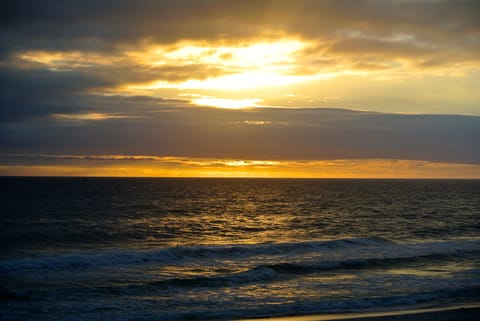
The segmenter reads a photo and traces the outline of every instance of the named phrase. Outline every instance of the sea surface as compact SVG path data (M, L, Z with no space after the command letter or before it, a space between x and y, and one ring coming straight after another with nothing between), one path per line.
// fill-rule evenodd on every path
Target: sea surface
M478 303L480 298L480 180L320 180L270 179L132 179L82 178L5 178L0 178L0 320L233 320L242 318L359 311L372 311Z

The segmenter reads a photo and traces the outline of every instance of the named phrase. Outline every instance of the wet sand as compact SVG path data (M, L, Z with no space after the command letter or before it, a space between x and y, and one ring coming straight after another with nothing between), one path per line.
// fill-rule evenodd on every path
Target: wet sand
M451 307L431 309L423 309L396 311L392 311L364 313L333 314L301 316L281 317L268 318L248 319L250 321L324 321L333 320L340 321L344 320L355 321L473 321L480 320L480 306L463 306L461 307ZM247 321L247 320L238 320L241 321Z

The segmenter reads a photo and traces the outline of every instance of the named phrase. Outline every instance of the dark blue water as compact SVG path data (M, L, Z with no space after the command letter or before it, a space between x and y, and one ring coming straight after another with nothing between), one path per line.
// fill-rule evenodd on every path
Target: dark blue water
M0 178L0 304L1 320L228 320L252 317L392 309L477 303L480 295L480 180L276 180L248 179L112 179L62 178Z

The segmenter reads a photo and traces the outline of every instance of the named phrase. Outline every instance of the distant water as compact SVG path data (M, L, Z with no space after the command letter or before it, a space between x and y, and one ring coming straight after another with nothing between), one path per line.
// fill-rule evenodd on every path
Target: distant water
M239 318L301 314L377 310L472 303L480 300L480 180L276 180L248 179L113 179L59 178L0 178L0 320L230 320Z

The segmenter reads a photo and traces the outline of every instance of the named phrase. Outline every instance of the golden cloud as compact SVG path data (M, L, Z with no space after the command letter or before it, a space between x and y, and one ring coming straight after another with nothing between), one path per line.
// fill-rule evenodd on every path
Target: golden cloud
M270 177L321 178L480 178L480 164L464 164L410 160L364 159L334 160L299 160L295 161L226 159L146 156L140 155L11 155L23 161L12 164L6 164L0 165L0 175L66 176L102 176L125 177Z

